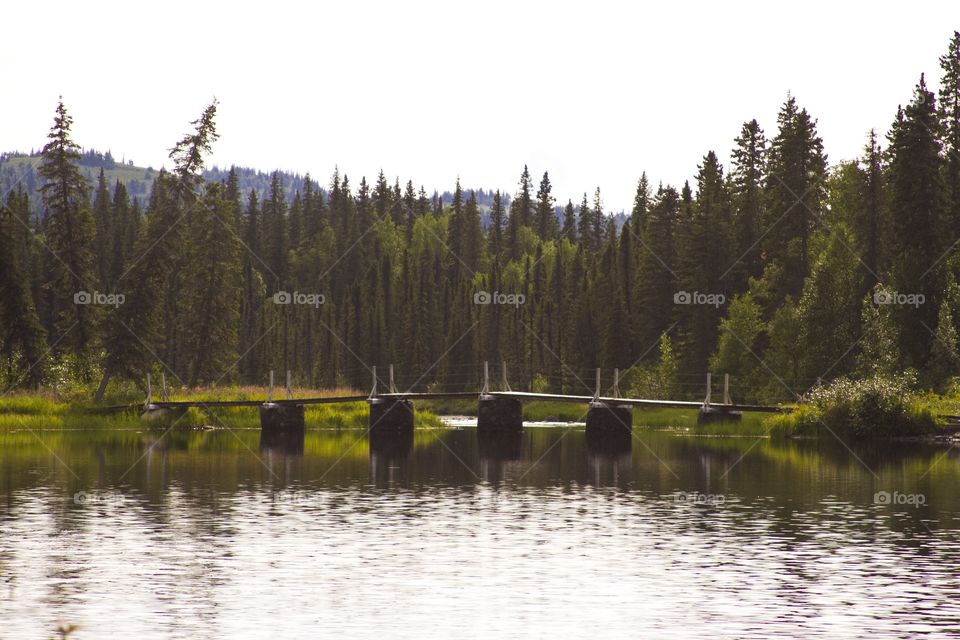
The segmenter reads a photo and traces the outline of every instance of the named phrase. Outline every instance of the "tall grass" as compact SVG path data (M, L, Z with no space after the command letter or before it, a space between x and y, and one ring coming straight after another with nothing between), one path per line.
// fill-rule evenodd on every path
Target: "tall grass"
M174 412L160 419L145 421L141 419L138 405L145 399L129 400L130 410L111 413L97 413L94 405L88 401L56 399L51 393L18 393L0 397L0 430L42 430L108 428L165 428L172 426L187 428L200 427L260 428L259 407L192 407L183 412ZM369 412L365 402L305 405L305 423L308 428L341 429L367 429L369 422ZM170 389L169 401L196 402L226 400L244 400L265 401L270 390L265 386L226 386L191 389ZM363 395L362 392L347 388L323 389L294 388L293 398ZM444 428L443 424L435 415L419 406L415 409L415 428ZM286 398L285 390L274 390L274 399ZM115 395L106 405L119 404ZM155 394L154 399L159 400L159 394Z

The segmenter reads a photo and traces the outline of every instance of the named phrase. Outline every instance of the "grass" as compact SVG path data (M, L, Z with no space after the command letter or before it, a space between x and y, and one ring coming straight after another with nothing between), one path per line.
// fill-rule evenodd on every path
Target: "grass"
M936 435L940 426L930 403L910 391L910 381L903 377L896 378L879 375L863 379L838 378L827 385L816 389L809 394L808 401L789 414L771 416L765 423L775 437L818 437L833 435L854 439L918 437Z
M19 393L0 397L0 430L46 430L152 426L156 428L165 428L173 424L185 428L206 426L240 428L258 428L260 424L258 407L191 407L186 412L148 422L142 421L135 406L143 402L143 398L134 398L130 393L113 396L105 405L134 404L130 411L102 414L93 413L94 404L78 400L68 401L56 398L50 393ZM368 427L368 407L364 401L341 404L305 405L305 422L308 428L363 429ZM266 400L269 388L253 386L224 387L170 390L169 401ZM293 391L294 398L363 395L356 390L345 388L319 390L296 387ZM415 428L444 428L443 423L432 413L418 406L415 412ZM274 399L285 398L285 392L274 391Z

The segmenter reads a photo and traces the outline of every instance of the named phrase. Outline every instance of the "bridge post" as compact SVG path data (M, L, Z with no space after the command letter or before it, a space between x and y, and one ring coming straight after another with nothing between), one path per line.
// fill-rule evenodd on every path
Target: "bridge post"
M301 404L274 402L274 371L270 370L267 401L260 405L259 410L261 427L261 431L280 432L287 433L291 432L298 433L303 432L305 428L305 407ZM287 386L289 391L289 371Z
M708 371L707 376L707 389L705 399L698 413L697 420L697 425L709 424L723 422L739 422L742 417L741 412L732 410L729 405L732 404L730 397L729 386L729 374L725 374L724 381L724 397L722 405L710 405L711 393L711 375Z
M367 401L369 406L369 427L371 433L384 431L389 432L412 431L414 427L414 408L411 401L396 397L382 397L378 391L378 381L376 371L376 366L372 366L371 371L373 379L371 393ZM393 383L391 364L388 394L396 394Z
M505 361L501 361L501 368L502 384L503 390L508 392L512 391L508 382L507 375L507 365Z
M171 408L158 405L153 402L152 391L152 378L150 373L147 373L147 397L141 413L141 419L149 421L166 420L178 418L185 414L187 408ZM164 402L168 401L164 377L163 399Z
M621 449L625 446L629 448L632 430L632 412L629 406L614 403L601 400L601 368L596 368L595 391L593 399L589 404L586 419L586 436L589 445L595 448L605 448L609 446ZM614 396L618 397L619 372L615 370Z

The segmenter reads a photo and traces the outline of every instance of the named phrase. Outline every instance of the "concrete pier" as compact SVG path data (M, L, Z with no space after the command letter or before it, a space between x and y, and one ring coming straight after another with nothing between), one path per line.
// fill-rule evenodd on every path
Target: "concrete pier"
M304 410L304 405L267 402L259 406L261 427L261 431L303 431L305 427Z
M373 397L368 400L370 410L369 421L371 432L380 431L393 431L414 430L414 406L409 400L402 400L391 398Z
M586 427L587 433L594 432L600 434L630 434L632 427L632 413L629 406L623 405L609 404L605 402L590 402L586 419Z
M523 429L522 403L517 399L486 394L480 396L478 407L478 419L477 423L478 431L487 432L519 432Z
M632 413L629 406L610 404L603 402L590 402L586 420L586 440L588 448L592 453L613 454L621 454L630 451L632 446Z

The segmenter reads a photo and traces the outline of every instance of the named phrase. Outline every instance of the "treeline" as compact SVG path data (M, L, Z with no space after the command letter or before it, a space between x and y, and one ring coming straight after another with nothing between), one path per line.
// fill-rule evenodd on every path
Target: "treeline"
M830 166L813 115L788 96L770 133L750 119L733 142L731 167L723 168L712 150L703 156L692 184L653 186L641 175L631 211L619 227L605 209L599 189L557 209L548 172L537 178L524 168L513 197L494 191L482 216L477 193L455 186L449 204L410 181L355 180L336 172L324 189L307 175L290 198L279 172L263 195L240 188L235 170L222 181L203 180L203 158L216 138L214 103L170 154L174 169L160 173L142 210L123 190L100 181L91 195L77 169L78 149L70 139L70 118L61 102L41 164L43 210L36 216L23 189L9 193L0 230L0 343L7 386L74 380L88 384L142 380L149 369L190 385L235 382L264 383L270 370L292 370L298 384L368 386L370 365L396 364L404 385L474 388L480 361L507 361L514 385L584 393L593 367L620 368L633 392L664 396L689 395L682 383L709 370L733 375L738 400L791 399L823 378L915 371L922 386L943 390L960 370L956 349L960 302L958 243L960 239L960 34L955 34L942 60L940 95L930 92L922 75L908 105L897 109L885 142L871 131L860 159ZM74 303L78 291L91 294L87 303Z

